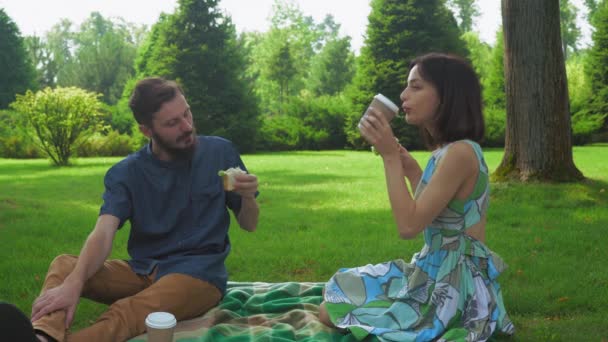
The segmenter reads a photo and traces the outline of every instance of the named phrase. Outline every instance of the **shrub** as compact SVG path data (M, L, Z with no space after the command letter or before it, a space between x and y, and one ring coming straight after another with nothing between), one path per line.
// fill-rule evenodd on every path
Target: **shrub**
M17 99L10 106L24 116L29 126L34 129L36 141L42 149L52 160L55 165L60 166L68 165L70 157L77 146L89 136L100 129L102 120L101 103L98 99L101 94L95 94L76 87L59 87L52 89L48 87L35 93L28 90L25 95L17 95Z
M133 137L126 134L122 134L113 130L105 135L98 133L94 134L76 148L76 154L81 157L106 156L125 156L137 150L141 147L138 137Z
M485 130L485 135L483 145L490 147L503 147L505 142L506 113L505 108L491 107L489 108L485 108L484 112Z
M258 144L258 149L269 151L294 150L298 147L300 135L300 129L302 125L301 121L297 118L284 115L271 115L263 117L262 121L262 125L259 133L260 137Z
M25 133L25 129L19 129L18 113L6 110L7 111L0 111L0 157L5 158L37 158L42 156L43 154L28 135Z

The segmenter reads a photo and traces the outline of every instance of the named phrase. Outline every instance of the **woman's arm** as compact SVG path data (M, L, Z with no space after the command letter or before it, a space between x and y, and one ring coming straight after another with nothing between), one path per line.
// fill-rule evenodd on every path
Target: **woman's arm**
M359 125L360 131L366 140L372 144L383 158L387 188L393 214L399 234L403 238L413 238L434 220L454 197L467 180L477 174L478 164L476 155L472 148L466 143L454 143L445 154L436 169L430 182L415 201L406 187L404 169L401 161L399 145L395 143L392 131L389 124L381 114L373 110L362 118Z

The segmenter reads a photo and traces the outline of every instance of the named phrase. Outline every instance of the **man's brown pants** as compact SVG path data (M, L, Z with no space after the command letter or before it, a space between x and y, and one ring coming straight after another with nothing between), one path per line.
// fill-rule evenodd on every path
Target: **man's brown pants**
M82 341L90 342L103 341L114 342L125 341L145 332L145 319L150 312L163 311L172 313L178 321L199 316L218 304L221 298L221 293L217 288L209 283L184 274L168 274L154 282L155 272L145 276L135 274L125 260L108 260L84 285L81 296L110 306L108 310L100 316L94 324L77 332L69 333L65 327L66 312L62 310L46 315L33 323L34 329L42 331L59 341L77 342ZM75 267L78 257L73 255L60 255L51 263L41 292L59 286Z

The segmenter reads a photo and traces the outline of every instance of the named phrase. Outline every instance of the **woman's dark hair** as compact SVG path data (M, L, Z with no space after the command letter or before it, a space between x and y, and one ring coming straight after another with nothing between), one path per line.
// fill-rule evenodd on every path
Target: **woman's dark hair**
M163 104L172 100L178 93L185 94L177 83L157 77L150 77L138 81L132 94L129 101L129 105L137 122L144 125L151 127L154 114L159 111Z
M418 72L424 80L431 83L436 89L440 102L435 121L435 129L433 137L426 129L422 129L422 134L428 148L432 149L447 143L464 139L469 139L480 143L484 136L484 120L482 112L481 87L476 73L469 63L463 58L452 55L436 53L431 53L415 58L410 64L410 71L414 66L418 66Z

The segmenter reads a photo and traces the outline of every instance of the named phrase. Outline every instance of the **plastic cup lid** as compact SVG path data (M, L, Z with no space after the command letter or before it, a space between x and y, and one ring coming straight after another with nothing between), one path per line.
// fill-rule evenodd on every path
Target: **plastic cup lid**
M375 95L374 98L377 99L383 103L390 109L394 112L398 112L398 108L396 104L393 103L393 102L383 95L379 93L380 94Z
M153 312L148 315L145 322L148 327L158 329L166 329L175 327L177 322L175 317L173 314L166 312Z

